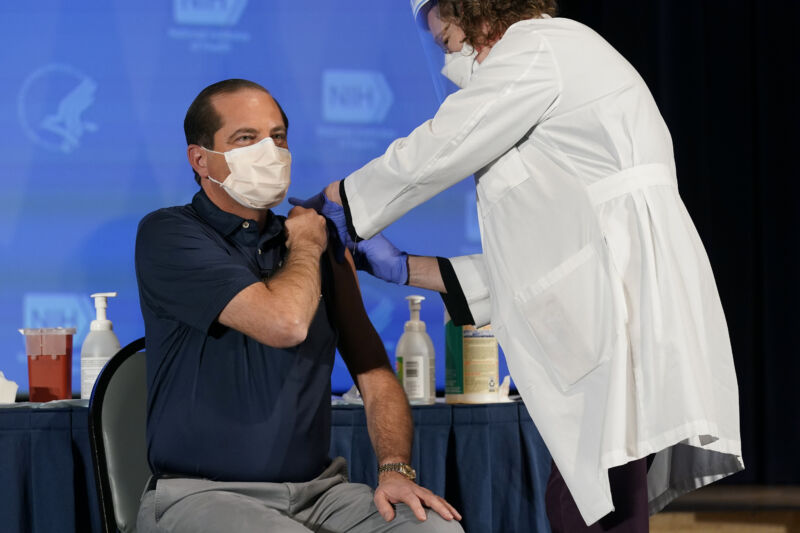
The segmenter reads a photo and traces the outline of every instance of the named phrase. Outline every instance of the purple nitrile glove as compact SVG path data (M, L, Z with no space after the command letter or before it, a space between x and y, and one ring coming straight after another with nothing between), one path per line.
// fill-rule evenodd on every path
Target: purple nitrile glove
M408 283L408 254L398 249L380 233L371 238L356 243L353 251L354 261L357 269L365 271L380 279L392 283L404 285Z
M355 245L350 237L347 229L346 218L343 207L327 198L323 191L305 200L291 197L288 200L291 205L298 206L315 210L332 224L336 232L335 254L336 258L339 263L343 262L344 258L344 249L349 247L352 251Z

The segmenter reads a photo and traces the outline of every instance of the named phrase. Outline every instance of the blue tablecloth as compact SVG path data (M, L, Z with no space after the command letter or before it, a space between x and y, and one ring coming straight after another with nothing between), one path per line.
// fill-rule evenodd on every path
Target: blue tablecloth
M98 504L91 461L88 427L87 401L64 401L45 404L23 404L0 408L0 485L2 492L0 499L0 530L7 532L46 533L55 532L101 532Z
M447 498L463 515L462 523L466 532L549 532L544 505L544 492L550 469L550 456L522 403L466 406L439 405L414 407L415 438L413 452L413 465L418 472L420 484ZM41 533L101 531L88 437L88 412L85 401L65 401L35 406L29 404L0 409L0 486L4 495L0 498L0 530L7 532ZM344 456L349 464L351 480L376 485L376 460L369 440L363 407L337 406L333 410L331 456Z

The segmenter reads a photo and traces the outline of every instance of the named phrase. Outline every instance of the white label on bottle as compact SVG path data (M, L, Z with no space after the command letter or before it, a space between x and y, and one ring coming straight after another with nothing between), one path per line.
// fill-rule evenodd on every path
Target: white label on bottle
M81 399L89 399L95 383L100 372L106 363L107 359L97 358L87 358L82 360L81 361L81 374L82 378L81 385Z
M404 376L403 385L409 400L412 399L422 398L424 395L424 382L421 375L422 369L423 357L410 357L406 356L403 361L404 369Z

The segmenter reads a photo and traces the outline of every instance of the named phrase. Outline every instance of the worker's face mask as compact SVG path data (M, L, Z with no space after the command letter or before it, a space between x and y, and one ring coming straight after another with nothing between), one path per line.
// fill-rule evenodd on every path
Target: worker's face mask
M477 53L466 43L461 51L445 54L445 64L440 73L460 88L464 88L469 81L477 65L476 59Z
M288 149L277 147L271 137L266 137L257 143L225 152L218 152L204 148L207 152L223 154L231 173L221 182L208 175L209 180L220 185L236 201L243 206L254 209L265 210L278 205L284 198L290 184L290 174L291 156Z

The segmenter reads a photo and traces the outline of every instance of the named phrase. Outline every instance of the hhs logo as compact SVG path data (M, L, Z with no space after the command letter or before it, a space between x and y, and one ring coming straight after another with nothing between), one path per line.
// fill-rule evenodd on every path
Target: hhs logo
M382 122L386 116L393 102L393 94L384 76L381 72L367 70L328 70L323 73L323 116L326 121L337 123L354 123L365 124Z
M233 26L238 22L247 4L247 0L174 0L174 19L178 24L193 25L226 26Z
M35 142L52 150L70 153L78 147L84 133L97 131L97 125L83 118L83 114L94 104L97 85L95 81L68 65L50 64L37 70L26 79L21 88L18 99L18 112L21 125L28 136Z

